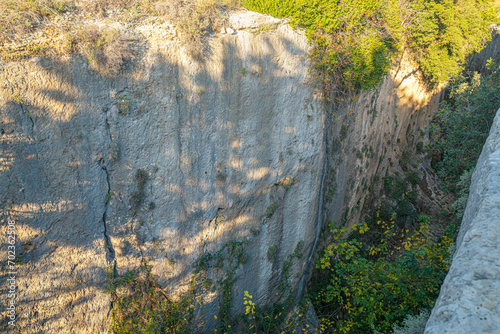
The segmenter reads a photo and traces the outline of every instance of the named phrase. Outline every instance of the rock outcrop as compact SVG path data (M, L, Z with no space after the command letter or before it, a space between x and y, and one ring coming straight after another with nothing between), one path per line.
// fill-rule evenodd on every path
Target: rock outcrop
M424 334L461 333L500 333L500 259L498 249L500 237L500 175L499 171L500 161L500 111L497 111L490 133L473 173L468 201L456 243L456 249L449 272L441 288L440 295L433 309Z
M114 78L105 78L92 71L86 62L76 57L56 60L35 58L29 61L0 64L0 107L2 158L0 175L2 220L1 234L6 235L8 218L16 221L16 251L25 264L19 267L17 275L17 327L24 333L104 333L107 329L112 296L105 292L107 267L120 275L147 262L152 268L152 275L166 293L176 294L187 290L196 263L208 254L215 254L228 245L239 245L239 265L231 269L224 264L238 278L232 288L231 312L235 314L243 310L243 290L249 291L258 304L271 303L286 296L278 295L278 287L283 281L282 265L293 258L288 277L296 298L303 294L321 224L322 183L325 157L324 112L309 83L306 37L281 21L247 12L231 19L239 24L230 32L209 36L205 58L193 61L176 38L173 26L155 24L139 26L129 34L137 40L135 59L124 72ZM203 306L196 309L197 324L205 330L218 326L214 316L221 309L219 291L204 293ZM208 269L205 273L214 285L225 277L219 271ZM258 30L261 22L268 24L264 32Z
M384 175L419 168L421 208L437 208L448 205L439 192L432 170L426 165L425 154L413 154L423 135L418 131L430 122L442 97L442 90L426 91L412 67L402 60L376 89L326 107L315 93L309 75L308 45L306 37L283 21L246 11L232 14L222 32L208 37L204 58L193 60L176 36L175 28L167 24L143 24L129 31L135 57L117 77L102 77L79 57L0 63L0 187L1 233L6 236L9 220L15 220L17 261L25 263L17 267L16 325L21 333L106 333L113 298L105 291L109 272L120 275L147 263L156 282L169 295L181 294L193 288L190 282L196 271L204 284L198 284L200 302L195 311L196 332L217 328L220 320L215 317L223 306L220 285L231 272L230 314L243 312L243 291L249 291L257 304L269 304L287 297L282 290L292 291L295 301L302 297L313 266L313 257L323 223L330 220L348 224L361 221L370 196L378 196ZM462 247L481 240L493 248L495 235L465 223L455 259L489 261L493 253L487 254L478 246L473 253ZM473 223L477 212L495 213L481 208L493 198L494 190L489 182L477 187L477 201L470 196L467 217ZM487 289L497 287L487 269L469 272ZM446 317L449 308L437 305L427 330ZM476 304L498 315L498 302L480 303ZM480 184L480 175L497 176L483 168L476 171L474 182ZM485 167L495 155L482 152ZM462 275L453 265L449 275ZM453 283L448 277L443 292ZM471 262L484 269L484 262Z
M426 139L422 129L428 125L437 111L444 92L441 88L430 91L424 86L415 69L403 59L398 62L375 90L362 92L356 96L346 98L337 105L332 105L328 125L328 175L325 187L326 204L325 220L349 225L364 221L364 215L374 210L368 205L379 205L382 200L390 200L380 197L384 176L404 175L410 170L418 170L420 182L418 186L420 199L425 202L420 205L419 209L426 213L431 208L444 206L443 196L435 185L436 177L424 152L415 148Z

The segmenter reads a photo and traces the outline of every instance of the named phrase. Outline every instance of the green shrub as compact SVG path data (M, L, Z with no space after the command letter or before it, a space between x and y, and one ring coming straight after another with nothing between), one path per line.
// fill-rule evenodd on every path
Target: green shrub
M416 63L430 85L446 81L449 77L458 73L465 58L471 52L477 50L490 35L489 24L495 20L495 13L488 0L467 0L449 1L427 0L412 1L402 0L341 0L337 1L323 0L312 1L306 0L244 0L243 5L252 10L280 17L290 17L293 25L305 27L307 35L314 45L311 54L314 70L314 75L328 97L334 92L344 92L354 89L369 89L375 87L389 70L393 55L404 49Z
M432 308L448 269L447 259L449 255L448 250L452 240L445 236L437 243L432 242L429 233L429 218L421 215L418 228L412 232L398 227L394 221L377 221L377 227L369 228L366 224L353 226L354 235L346 238L347 228L339 229L332 225L333 243L327 247L318 265L329 278L328 284L319 290L316 295L316 307L324 327L334 333L370 333L372 327L383 332L389 332L396 325L401 324L407 315L414 315L424 308Z
M420 183L420 179L419 174L417 171L410 171L412 172L408 172L406 176L407 176L407 180L414 186Z
M460 178L464 171L468 171L475 167L483 146L488 136L490 127L497 110L500 96L500 88L497 84L500 80L500 72L498 64L489 61L489 67L493 72L489 76L481 77L477 72L469 75L460 75L453 79L447 89L445 99L430 130L431 140L430 146L435 156L439 156L442 158L433 161L433 166L437 173L445 182L451 192L458 194Z
M276 210L278 205L277 201L273 201L267 208L265 214L267 218L269 218L273 215Z
M277 250L276 246L273 245L268 248L267 254L267 258L269 262L274 263L275 261Z

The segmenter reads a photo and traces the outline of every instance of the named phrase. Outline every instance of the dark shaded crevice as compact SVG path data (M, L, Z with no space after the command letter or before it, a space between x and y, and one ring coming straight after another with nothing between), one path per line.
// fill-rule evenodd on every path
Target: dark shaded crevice
M99 165L101 169L105 172L106 176L107 193L106 195L104 212L103 213L102 219L104 230L104 237L106 245L107 251L107 259L108 263L113 263L113 270L115 276L117 272L115 256L115 251L113 247L112 243L108 234L107 225L107 215L109 207L109 203L111 199L111 193L110 172L107 167L104 158L99 159ZM110 143L112 140L110 131L110 127L107 115L107 110L105 110L106 124L106 135L109 139Z
M102 160L100 160L100 167L105 171L106 175L107 188L108 190L107 196L105 204L105 208L103 214L102 219L104 230L104 236L106 244L107 250L107 258L108 262L115 262L114 265L114 270L116 270L115 252L107 231L107 213L108 211L110 198L108 198L109 196L111 187L110 186L110 180L109 173L107 169L104 165Z
M104 212L103 211L102 221L104 229L104 238L107 251L106 258L108 263L112 264L113 278L118 276L116 257L115 251L109 236L107 226L107 216L109 207L109 203L111 199L111 193L110 172L107 167L104 158L101 157L99 160L99 165L101 169L105 172L106 176L107 193L106 194ZM109 122L107 114L108 109L104 110L105 115L106 133L106 137L109 138L110 144L112 140ZM109 309L107 315L108 320L114 307L114 298L112 296Z

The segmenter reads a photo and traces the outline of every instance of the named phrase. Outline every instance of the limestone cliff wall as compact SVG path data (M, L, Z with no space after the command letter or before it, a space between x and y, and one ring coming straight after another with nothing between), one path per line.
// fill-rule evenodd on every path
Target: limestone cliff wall
M415 149L419 143L426 142L426 135L423 130L429 123L437 111L444 92L440 87L431 91L424 86L416 71L409 63L402 59L396 63L380 85L374 90L362 92L356 96L348 97L330 107L328 123L328 175L325 187L326 201L325 220L345 224L359 223L365 219L364 215L373 211L373 205L378 205L385 199L387 205L391 205L390 201L382 196L383 178L388 175L393 176L397 173L403 175L410 170L418 171L420 182L416 188L418 192L418 210L435 218L433 212L437 212L449 202L439 189L437 176L430 167L430 160L423 151Z
M444 333L500 333L500 259L498 249L500 235L500 111L497 111L489 136L484 146L472 177L469 197L456 244L456 249L449 272L441 288L440 294L426 327L425 334Z
M256 302L269 304L284 297L278 287L284 282L283 265L291 260L290 285L296 298L302 296L313 265L313 257L323 222L331 220L348 224L361 221L369 200L379 195L383 176L413 168L419 170L419 209L438 212L445 204L424 154L412 154L418 142L425 139L419 129L428 124L442 97L441 90L427 91L410 65L400 60L378 88L324 107L309 82L306 37L279 20L246 12L233 15L229 21L235 32L211 35L203 59L193 60L175 36L175 28L166 24L142 25L129 32L135 48L135 58L118 77L106 78L92 71L87 62L77 57L56 60L38 59L15 63L0 63L0 123L2 151L0 169L2 236L7 233L7 219L16 219L17 249L26 264L18 267L18 326L23 333L105 333L112 299L105 291L107 267L122 274L146 261L152 268L152 275L167 294L186 292L198 261L225 250L225 269L232 265L227 253L228 245L240 247L247 257L234 270L232 314L242 311L243 291L250 291ZM220 311L220 290L202 292L202 305L196 309L198 332L218 326L214 315ZM204 274L215 286L227 270L218 270L210 260ZM146 171L148 179L141 193L134 178L138 170ZM416 167L401 166L401 159Z
M245 13L232 18L234 33L210 35L204 59L193 61L176 38L173 26L159 24L143 25L128 33L136 42L135 59L118 77L106 78L92 71L86 62L76 57L58 60L40 59L14 63L0 63L0 104L1 148L0 178L2 221L0 233L6 236L8 219L16 220L17 252L26 263L18 268L17 325L22 333L106 333L111 300L105 289L107 267L122 274L146 261L152 268L152 275L168 294L186 291L197 260L208 254L215 254L231 242L237 242L247 256L234 270L232 313L241 312L244 290L250 291L257 303L271 303L280 298L278 287L283 281L282 266L297 249L290 272L290 284L297 297L303 294L314 248L320 229L321 193L325 158L324 111L308 80L307 39L276 19ZM206 330L218 325L213 316L219 312L219 291L203 293L203 306L196 309L197 325ZM147 181L139 201L135 176L139 168L147 173ZM216 269L205 273L214 283L224 278ZM265 34L258 30L258 24L266 24Z

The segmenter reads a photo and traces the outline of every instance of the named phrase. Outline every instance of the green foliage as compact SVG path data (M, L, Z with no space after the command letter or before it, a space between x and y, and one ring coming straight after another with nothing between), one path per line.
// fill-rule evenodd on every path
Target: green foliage
M379 221L371 229L366 225L354 225L351 236L346 239L347 228L337 228L331 224L334 242L326 248L318 266L329 278L328 284L317 293L316 306L322 318L322 327L330 332L341 333L369 333L373 327L384 332L390 331L394 324L400 324L407 315L417 314L421 308L432 308L448 269L447 259L449 255L448 250L452 240L444 236L437 244L430 239L428 227L430 222L429 217L421 216L417 228L413 231L405 230L397 226L394 221Z
M284 189L289 190L294 183L295 182L295 178L291 177L286 177L282 179L279 182Z
M482 78L479 74L461 75L452 80L447 90L445 99L430 130L432 151L434 156L441 157L433 161L433 166L437 173L445 182L449 190L454 193L458 193L459 189L458 184L464 171L469 171L475 166L487 137L498 106L498 101L500 97L500 88L498 84L500 80L500 72L498 64L491 62L489 66L493 73Z
M427 81L432 84L446 81L450 78L459 74L463 68L461 64L471 52L479 51L486 40L490 37L489 26L495 19L496 14L489 0L418 0L412 7L413 12L412 19L413 23L410 31L408 44L412 51L414 58Z
M410 56L417 64L430 85L445 81L451 76L457 74L461 67L461 63L469 53L478 49L489 36L488 26L496 17L489 1L485 0L443 0L420 0L416 1L400 0L340 0L336 1L326 0L244 0L243 5L252 10L269 14L278 17L290 17L293 25L304 27L313 45L311 56L313 63L315 78L329 98L336 92L345 92L354 89L369 89L375 87L389 70L392 56L404 49L410 51Z
M106 269L107 277L107 283L106 287L105 292L109 293L113 293L118 288L131 282L136 279L136 275L135 270L131 270L124 274L123 275L115 276L111 267L110 267Z
M407 176L407 180L414 186L420 183L420 179L419 175L417 171L410 171L412 172L408 172L406 176Z
M194 310L194 295L192 286L188 293L175 300L167 297L154 281L150 273L151 267L144 264L136 271L132 270L122 276L114 278L109 290L113 295L113 306L110 316L111 323L109 328L112 333L119 334L132 334L139 333L143 334L170 333L190 333L190 329ZM113 274L110 269L108 277Z
M23 259L21 257L17 256L16 256L13 261L16 265L24 265L25 263Z
M118 101L118 105L119 113L122 115L126 116L130 110L131 106L130 102L127 96L121 95L120 94Z
M274 246L270 246L267 251L267 258L269 262L274 263L275 261L277 250L276 246L272 245Z
M193 263L195 278L195 282L201 282L204 289L214 291L217 289L219 293L219 315L214 317L219 321L217 331L220 333L233 333L232 324L232 318L230 312L231 306L233 299L233 286L238 278L235 273L240 264L245 264L248 260L248 255L244 249L248 241L245 239L241 241L229 241L215 253L206 253ZM213 269L211 274L218 279L211 280L207 278L208 272Z
M268 219L269 218L273 215L277 208L278 203L276 202L278 201L274 201L267 207L265 215Z
M108 203L111 199L113 195L113 192L111 191L110 190L106 196L105 202Z

